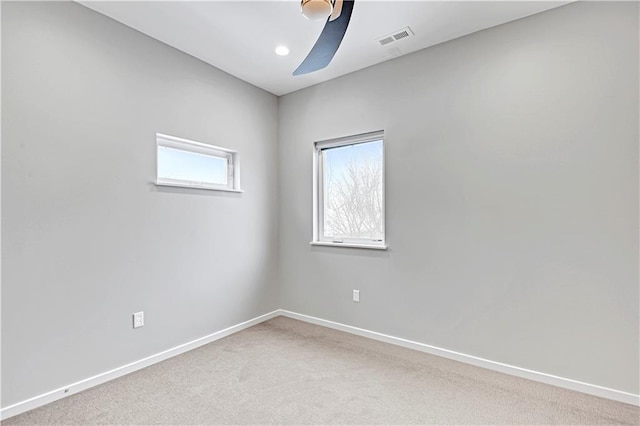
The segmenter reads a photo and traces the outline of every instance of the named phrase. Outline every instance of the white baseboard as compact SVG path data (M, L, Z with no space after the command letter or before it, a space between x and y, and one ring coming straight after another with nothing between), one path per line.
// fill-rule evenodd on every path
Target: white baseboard
M600 386L509 365L421 343L310 316L285 310L279 309L266 314L189 342L114 369L0 409L0 420L6 419L125 375L225 337L278 316L283 316L396 345L458 361L507 374L589 394L634 405L640 406L640 395L633 394Z
M3 420L74 394L149 366L225 337L280 315L279 309L266 314L208 335L142 359L94 376L45 393L15 404L0 409L0 420Z
M629 404L640 406L640 395L634 394L544 373L489 360L437 347L401 338L391 336L360 328L280 309L279 314L283 316L326 327L387 343L435 355L503 373L576 391Z

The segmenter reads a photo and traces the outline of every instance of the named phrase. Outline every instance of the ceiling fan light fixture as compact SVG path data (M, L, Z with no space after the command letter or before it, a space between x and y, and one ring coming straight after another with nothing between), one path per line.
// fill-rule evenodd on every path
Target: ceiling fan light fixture
M302 13L307 19L316 21L321 20L327 19L331 14L333 10L333 4L331 0L301 0L301 9Z

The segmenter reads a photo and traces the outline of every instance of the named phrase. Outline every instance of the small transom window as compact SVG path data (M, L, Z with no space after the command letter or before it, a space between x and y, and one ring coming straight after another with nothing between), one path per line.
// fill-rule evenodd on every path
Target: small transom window
M162 185L233 191L240 191L239 158L236 151L162 134L157 134L157 171L156 184Z

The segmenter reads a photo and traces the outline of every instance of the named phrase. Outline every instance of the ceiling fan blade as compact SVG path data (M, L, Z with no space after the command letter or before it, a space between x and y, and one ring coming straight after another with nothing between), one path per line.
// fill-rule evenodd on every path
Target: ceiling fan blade
M293 73L294 76L310 73L324 68L330 63L338 49L343 39L350 20L355 0L343 0L342 9L339 17L332 21L328 19L317 41L307 56L297 69Z

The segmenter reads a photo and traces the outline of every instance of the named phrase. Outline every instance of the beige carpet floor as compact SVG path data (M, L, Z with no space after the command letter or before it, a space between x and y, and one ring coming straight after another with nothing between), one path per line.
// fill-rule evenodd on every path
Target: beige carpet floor
M640 424L640 408L509 376L449 360L281 317L274 319L179 356L115 380L4 421L1 425L68 424L428 424Z

